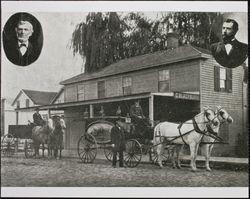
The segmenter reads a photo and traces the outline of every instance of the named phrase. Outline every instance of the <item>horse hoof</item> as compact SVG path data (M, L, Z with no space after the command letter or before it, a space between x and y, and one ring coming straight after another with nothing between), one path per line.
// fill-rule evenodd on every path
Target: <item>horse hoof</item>
M211 172L212 170L210 168L206 168L206 171Z
M197 169L192 169L192 172L197 172Z
M181 169L181 166L177 166L178 169Z

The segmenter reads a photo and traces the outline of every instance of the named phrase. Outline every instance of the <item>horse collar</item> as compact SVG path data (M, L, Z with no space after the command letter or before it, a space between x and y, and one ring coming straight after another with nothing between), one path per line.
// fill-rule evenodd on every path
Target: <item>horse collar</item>
M193 121L194 130L199 133L201 134L205 134L206 130L202 131L200 129L197 123L193 117L192 121Z
M218 135L218 133L213 131L212 127L209 125L207 125L207 131L212 134L216 136Z

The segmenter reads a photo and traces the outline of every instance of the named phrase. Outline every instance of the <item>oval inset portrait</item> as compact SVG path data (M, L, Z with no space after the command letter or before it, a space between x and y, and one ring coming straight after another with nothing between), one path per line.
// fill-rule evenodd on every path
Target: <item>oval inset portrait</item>
M41 25L39 21L32 15L28 13L23 12L17 13L11 16L6 23L3 30L3 45L6 56L10 62L16 65L24 67L29 65L35 62L38 58L41 52L43 44L43 34Z
M213 37L210 38L211 42L211 52L215 60L222 66L229 68L234 68L242 65L245 61L248 55L248 45L240 40L247 36L247 28L244 26L247 26L247 20L246 16L241 13L235 13L231 14L227 13L217 17L217 19L213 27L212 34Z

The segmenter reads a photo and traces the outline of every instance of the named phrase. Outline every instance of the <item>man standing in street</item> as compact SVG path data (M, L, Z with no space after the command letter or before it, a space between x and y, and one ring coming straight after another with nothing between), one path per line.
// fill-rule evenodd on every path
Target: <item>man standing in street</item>
M244 43L238 41L235 37L236 34L238 30L238 24L235 20L231 19L227 19L223 24L222 29L222 42L215 43L211 45L211 51L213 56L218 63L223 66L229 68L234 68L239 66L243 64L243 63L246 59L248 55L248 45Z
M120 167L124 167L123 162L123 153L125 149L125 136L124 131L119 125L119 120L120 122L119 118L116 122L114 127L112 127L111 132L111 139L113 154L112 166L115 168L116 167L117 157L117 153L119 153L119 165Z

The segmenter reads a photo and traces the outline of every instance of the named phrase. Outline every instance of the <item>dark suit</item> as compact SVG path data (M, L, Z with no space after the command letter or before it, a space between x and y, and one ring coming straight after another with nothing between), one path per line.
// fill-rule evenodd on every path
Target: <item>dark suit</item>
M248 54L248 45L240 42L236 39L232 41L231 46L232 44L232 48L229 53L230 54L227 54L225 46L226 45L222 42L215 43L211 45L211 51L213 56L217 62L221 65L225 67L232 68L234 68L241 65L246 59Z
M18 42L16 41L14 42L5 42L4 46L4 50L7 57L12 63L21 66L26 66L34 62L38 57L40 53L36 47L29 42L27 49L23 57L19 49Z
M111 143L114 144L113 151L113 158L112 165L114 166L116 165L117 157L117 153L119 153L119 166L122 167L123 167L123 152L125 149L125 138L124 131L120 128L116 126L113 126L111 130Z
M33 116L33 120L35 125L42 126L44 123L44 121L39 113L34 113Z
M133 123L135 124L137 133L139 133L142 137L145 131L147 131L147 128L145 128L150 126L149 120L146 118L145 117L142 110L141 106L137 107L134 105L132 105L130 109L130 113L131 117Z

